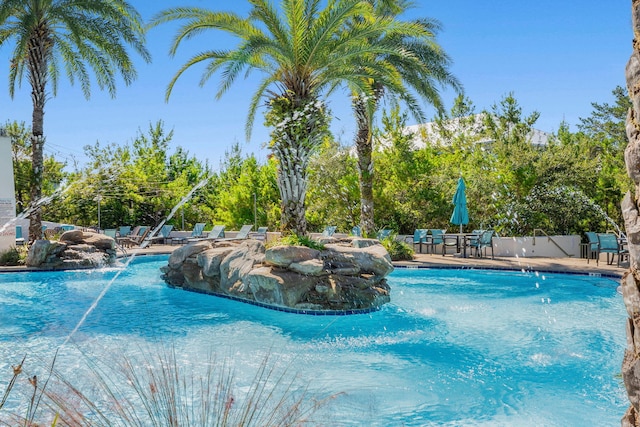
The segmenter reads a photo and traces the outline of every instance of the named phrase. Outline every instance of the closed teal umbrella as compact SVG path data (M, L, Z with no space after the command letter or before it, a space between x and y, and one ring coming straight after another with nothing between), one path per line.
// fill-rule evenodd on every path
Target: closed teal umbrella
M460 233L462 233L463 226L469 223L468 211L467 207L466 194L465 192L466 188L464 181L462 177L459 177L458 183L456 191L453 198L454 209L450 221L451 223L460 226Z

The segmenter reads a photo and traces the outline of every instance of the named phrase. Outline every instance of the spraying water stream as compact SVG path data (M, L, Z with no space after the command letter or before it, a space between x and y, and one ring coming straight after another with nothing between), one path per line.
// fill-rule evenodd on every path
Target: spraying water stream
M121 274L135 258L136 253L133 253L127 260L123 266L118 270L114 276L95 299L91 305L83 315L74 328L68 335L59 348L63 347L68 343L78 330L84 323L88 317L98 305L101 300ZM170 220L178 209L191 198L196 191L204 186L208 182L209 178L207 177L202 180L192 188L190 192L181 199L174 207L166 218L160 222L143 242L139 247L144 248L149 245L153 238L167 221Z

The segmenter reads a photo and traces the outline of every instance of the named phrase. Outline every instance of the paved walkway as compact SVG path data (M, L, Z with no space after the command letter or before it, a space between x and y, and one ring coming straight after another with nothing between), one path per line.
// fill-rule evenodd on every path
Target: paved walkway
M619 268L616 264L608 265L604 253L598 265L595 261L578 258L535 258L525 258L503 257L493 259L489 258L462 258L458 256L450 255L443 256L438 254L431 255L427 254L416 254L413 261L394 262L395 265L404 266L410 266L460 268L494 268L498 269L547 271L556 272L591 273L617 277L621 277L628 268L628 262L622 263ZM153 254L171 253L178 246L160 245L154 245L144 249L136 249L128 250L128 253Z
M493 259L489 258L463 258L453 255L444 256L437 254L432 255L426 254L416 254L414 260L394 262L395 265L412 267L457 268L481 268L486 269L490 268L516 270L529 270L551 272L563 272L595 274L617 277L621 277L628 268L628 262L623 263L620 267L614 265L608 265L604 254L597 266L594 259L587 263L587 259L577 258L524 258L502 257ZM156 254L169 254L179 247L174 245L165 245L155 244L144 249L137 248L127 249L127 254L147 255ZM30 269L23 267L0 267L0 271L25 271Z

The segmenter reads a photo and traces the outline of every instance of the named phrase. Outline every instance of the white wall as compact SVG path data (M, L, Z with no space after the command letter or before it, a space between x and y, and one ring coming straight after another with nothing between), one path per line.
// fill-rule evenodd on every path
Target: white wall
M560 258L569 256L579 258L580 256L580 245L581 241L579 235L562 235L560 236L536 236L535 238L530 236L524 237L494 237L493 240L495 256L502 257L515 257L515 256L528 258L535 257L541 257Z
M8 137L0 135L0 252L4 252L15 245L15 195L12 156L11 142Z

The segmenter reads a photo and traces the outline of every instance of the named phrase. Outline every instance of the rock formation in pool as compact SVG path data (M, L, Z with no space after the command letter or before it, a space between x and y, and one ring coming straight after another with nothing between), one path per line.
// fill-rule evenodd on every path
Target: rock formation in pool
M116 260L116 243L113 238L97 233L78 230L65 231L60 237L59 241L37 240L31 245L26 260L26 266L46 269L66 269L100 267L114 264Z
M169 258L168 265L162 268L163 278L169 285L187 290L224 295L278 307L285 307L301 310L351 310L376 308L389 301L389 288L385 277L394 269L390 258L384 247L377 240L355 238L335 239L325 239L323 251L300 246L276 246L266 249L262 242L256 240L226 241L197 241L176 249Z

